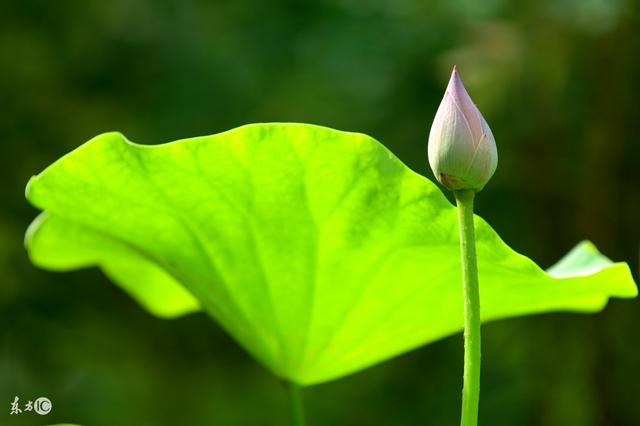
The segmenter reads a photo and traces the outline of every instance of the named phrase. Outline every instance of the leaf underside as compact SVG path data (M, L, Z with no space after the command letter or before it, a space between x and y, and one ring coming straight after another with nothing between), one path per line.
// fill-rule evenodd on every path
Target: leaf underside
M59 160L28 182L27 199L43 211L27 231L26 243L32 262L44 268L63 271L96 265L150 312L162 317L173 317L202 309L219 322L243 347L280 377L305 385L336 379L461 330L463 322L456 210L433 183L410 170L381 144L368 136L304 124L260 124L244 126L224 133L153 146L133 144L117 133L101 134ZM483 321L554 310L589 312L601 310L609 297L634 297L637 292L627 264L611 262L587 242L582 243L546 273L529 259L511 250L481 218L475 217Z

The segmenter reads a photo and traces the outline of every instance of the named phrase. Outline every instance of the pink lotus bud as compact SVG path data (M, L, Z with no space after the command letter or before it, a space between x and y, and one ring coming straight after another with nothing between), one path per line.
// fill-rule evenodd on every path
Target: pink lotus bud
M481 190L493 175L497 166L497 151L494 137L488 125L466 91L454 66L445 94L436 114L430 131L428 143L428 159L433 172L439 182L449 190L471 189L477 192Z

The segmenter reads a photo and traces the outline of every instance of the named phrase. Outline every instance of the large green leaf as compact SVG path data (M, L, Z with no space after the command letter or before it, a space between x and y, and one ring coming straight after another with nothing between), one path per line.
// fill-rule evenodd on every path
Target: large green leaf
M152 312L167 317L195 310L201 306L251 353L277 375L306 385L341 377L462 329L462 304L456 211L433 183L410 170L378 142L365 135L300 124L261 124L244 126L221 134L153 146L136 145L115 132L98 136L54 163L28 183L27 198L44 211L27 233L27 246L35 264L60 271L96 264ZM604 306L609 296L634 297L637 291L626 264L609 262L589 244L583 244L547 274L529 259L511 250L481 218L476 219L483 320L554 310L597 311Z

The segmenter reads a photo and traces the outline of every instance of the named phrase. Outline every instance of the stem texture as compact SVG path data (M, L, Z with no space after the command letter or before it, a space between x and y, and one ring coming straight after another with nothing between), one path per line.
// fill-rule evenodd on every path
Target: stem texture
M295 383L291 382L286 382L285 385L288 394L289 400L291 419L291 426L305 426L306 424L300 386Z
M454 191L457 205L459 230L464 306L464 367L462 401L461 426L477 426L478 416L480 385L481 335L480 302L473 213L473 204L475 192L471 190Z

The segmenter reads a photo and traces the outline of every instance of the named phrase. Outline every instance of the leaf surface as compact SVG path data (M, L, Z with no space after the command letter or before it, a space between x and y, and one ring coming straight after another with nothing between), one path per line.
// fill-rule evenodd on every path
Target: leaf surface
M54 163L28 183L27 196L31 203L44 211L27 232L27 246L33 262L47 269L64 270L96 265L151 312L166 318L202 309L218 321L242 346L279 376L307 386L340 377L459 331L462 327L462 300L456 210L433 183L410 170L381 144L366 135L301 124L255 124L211 136L193 138L155 146L133 144L117 133L101 134ZM626 264L610 262L589 243L583 243L547 273L529 259L511 250L481 218L475 217L483 321L554 310L589 312L601 310L610 296L633 297L638 292Z

